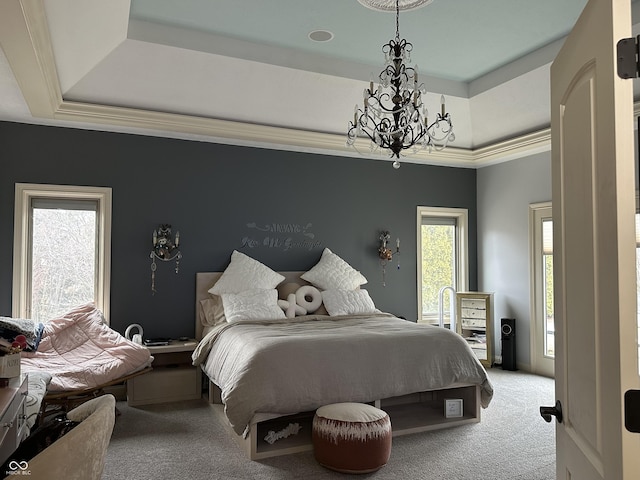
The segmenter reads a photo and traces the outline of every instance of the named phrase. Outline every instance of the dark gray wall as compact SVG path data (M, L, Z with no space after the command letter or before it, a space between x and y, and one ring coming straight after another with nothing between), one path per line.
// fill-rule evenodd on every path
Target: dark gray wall
M162 138L0 122L1 165L0 195L0 315L11 315L14 195L16 182L112 187L113 191L111 295L111 326L122 333L129 323L142 323L146 336L189 336L194 334L194 308L195 272L223 270L235 248L278 270L307 270L317 262L324 247L328 247L369 278L368 289L378 308L412 319L417 317L416 276L416 209L418 205L468 208L470 223L470 289L476 289L476 170L406 164L396 171L391 166L391 162L280 151ZM150 252L152 231L161 223L169 223L180 232L183 257L178 276L173 271L173 264L158 264L155 297L150 294ZM316 243L313 247L297 246L286 251L283 247L262 245L265 237L298 241L309 238L302 235L272 234L247 226L253 222L256 226L296 224L309 227ZM381 270L376 254L378 234L381 229L390 229L394 247L396 237L401 237L400 269L387 268L387 287L381 287ZM246 236L260 242L253 249L242 245Z

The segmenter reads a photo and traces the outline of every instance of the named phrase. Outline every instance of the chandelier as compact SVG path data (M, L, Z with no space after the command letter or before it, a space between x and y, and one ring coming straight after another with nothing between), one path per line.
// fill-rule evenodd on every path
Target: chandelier
M399 36L399 0L396 0L396 36L381 48L385 56L385 65L378 77L379 82L374 91L374 80L370 81L369 88L365 88L363 98L364 104L362 109L356 104L353 121L348 122L347 145L355 147L357 136L366 135L371 141L371 151L387 149L391 152L390 156L396 158L393 165L396 169L400 167L399 157L403 150L412 149L414 153L422 149L430 151L444 149L450 141L455 141L450 113L446 113L444 96L441 96L441 111L429 120L429 113L422 101L422 94L426 95L426 89L423 83L419 83L418 68L411 66L410 54L414 46Z

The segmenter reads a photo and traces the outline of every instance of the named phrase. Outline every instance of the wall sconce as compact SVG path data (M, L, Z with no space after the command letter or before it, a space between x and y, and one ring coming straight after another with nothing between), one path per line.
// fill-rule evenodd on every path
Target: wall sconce
M179 273L179 263L182 257L181 251L179 249L180 235L178 230L174 239L172 236L170 224L163 224L153 231L152 237L153 247L150 255L151 261L151 284L152 294L156 294L155 283L155 275L157 267L156 263L156 259L165 262L175 260L175 274Z
M379 236L380 244L378 250L378 254L382 268L382 283L384 288L386 285L386 264L392 260L394 255L400 255L400 241L398 237L396 240L396 249L394 253L388 246L391 237L389 231L382 231ZM397 267L400 270L400 265L398 260Z

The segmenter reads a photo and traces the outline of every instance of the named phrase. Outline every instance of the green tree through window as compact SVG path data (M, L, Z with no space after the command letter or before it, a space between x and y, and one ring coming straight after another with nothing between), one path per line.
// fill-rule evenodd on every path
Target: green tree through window
M428 323L438 323L440 292L443 287L452 287L456 291L466 291L468 287L468 257L467 236L468 214L467 209L440 207L418 207L418 223L417 227L419 232L418 259L419 264L418 269L418 321ZM452 302L451 292L447 291L443 295L443 304L444 322L449 323L450 312L455 311L455 306Z

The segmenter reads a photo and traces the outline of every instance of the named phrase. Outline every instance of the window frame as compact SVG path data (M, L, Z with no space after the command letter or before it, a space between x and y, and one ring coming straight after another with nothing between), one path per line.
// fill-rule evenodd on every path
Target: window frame
M459 279L456 292L469 291L468 247L469 243L468 236L468 209L463 208L418 206L417 209L417 277L417 304L418 308L417 319L418 323L432 323L423 318L422 305L422 240L421 229L424 217L436 217L451 218L455 219L456 229L456 258L457 262L456 269L456 278Z
M543 352L546 316L544 283L543 250L543 238L542 227L543 221L549 219L553 220L552 201L529 204L529 237L530 305L531 331L530 339L531 359L531 365L533 373L550 377L555 377L555 364L554 359Z
M51 199L71 201L97 201L96 245L97 255L95 269L95 304L104 314L105 320L109 325L111 253L112 190L108 187L15 183L13 280L12 289L12 316L16 318L30 318L31 298L31 254L32 236L31 227L32 199Z

